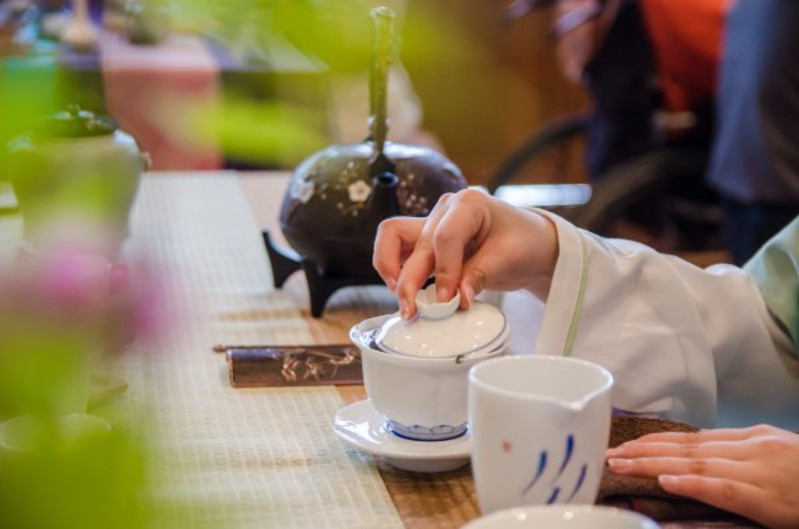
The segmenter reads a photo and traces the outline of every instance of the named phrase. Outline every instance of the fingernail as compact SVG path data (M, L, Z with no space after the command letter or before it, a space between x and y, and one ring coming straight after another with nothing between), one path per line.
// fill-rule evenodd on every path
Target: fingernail
M464 290L464 294L466 298L469 305L471 305L472 302L475 296L474 288L470 285L465 285Z
M401 317L401 318L405 320L409 319L410 313L407 301L403 299L399 299L399 306Z
M438 287L436 290L436 294L437 302L443 303L449 301L447 289L443 287Z
M392 293L396 290L397 282L393 277L387 277L385 281L387 286Z
M611 448L606 451L606 457L609 458L615 457L621 454L621 450L617 448Z
M659 475L658 478L659 483L664 486L673 485L677 484L679 479L678 476L672 475Z
M629 468L631 465L631 460L627 459L616 458L608 459L608 466L614 469L621 470Z

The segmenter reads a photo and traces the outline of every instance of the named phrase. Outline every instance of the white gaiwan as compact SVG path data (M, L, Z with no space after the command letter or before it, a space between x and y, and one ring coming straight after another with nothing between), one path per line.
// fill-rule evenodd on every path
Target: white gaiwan
M477 362L504 354L508 346L509 324L500 310L489 304L477 301L472 302L468 310L457 311L460 300L458 295L447 303L436 303L432 285L417 294L416 303L420 313L416 319L406 321L396 314L367 319L352 328L349 337L361 350L365 385L367 393L377 411L386 417L386 428L395 434L408 439L423 441L437 441L454 438L464 434L467 429L467 393L468 371Z

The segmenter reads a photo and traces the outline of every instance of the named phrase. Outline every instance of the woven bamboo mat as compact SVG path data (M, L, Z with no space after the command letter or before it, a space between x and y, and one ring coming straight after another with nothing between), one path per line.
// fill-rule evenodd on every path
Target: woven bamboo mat
M332 431L332 417L343 402L334 388L233 390L228 383L224 357L210 352L215 343L308 343L313 338L290 294L274 289L256 223L234 175L200 176L196 174L147 176L144 180L132 216L132 237L124 251L129 260L145 258L165 280L164 292L170 303L174 331L157 352L130 352L123 365L130 388L127 398L149 408L149 430L160 441L160 495L190 505L202 525L209 527L348 527L402 527L402 522L370 457L341 442Z

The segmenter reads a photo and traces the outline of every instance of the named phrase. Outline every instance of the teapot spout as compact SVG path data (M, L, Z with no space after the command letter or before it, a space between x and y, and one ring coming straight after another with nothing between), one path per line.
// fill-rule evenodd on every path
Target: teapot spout
M371 251L379 224L385 219L399 215L399 201L397 195L397 189L399 182L398 176L392 172L383 172L372 178L372 191L369 197L366 207L365 218L367 219L366 236L363 242L368 245Z

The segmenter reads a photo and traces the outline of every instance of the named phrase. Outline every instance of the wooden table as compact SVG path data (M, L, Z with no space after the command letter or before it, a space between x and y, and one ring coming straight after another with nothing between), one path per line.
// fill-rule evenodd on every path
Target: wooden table
M455 471L439 474L416 474L395 469L381 461L377 461L379 471L405 525L410 528L443 527L458 527L480 515L474 483L470 466ZM285 286L301 307L315 340L319 343L340 343L348 341L348 331L351 326L365 318L379 314L383 307L339 307L326 311L321 319L312 318L308 306L308 291L301 274L296 274ZM276 236L281 243L286 244L277 226L277 214L282 196L272 193L276 181L288 181L288 175L284 173L254 174L240 174L239 179L258 222ZM705 523L695 522L685 523L670 522L661 524L664 529L694 528L725 528L744 527L738 524L721 522ZM353 402L366 398L363 386L339 386L338 391L345 402Z
M130 387L127 395L134 401L150 393L156 405L175 401L181 385L192 386L191 397L224 399L231 418L207 417L209 404L185 399L165 413L164 423L175 423L179 440L170 447L176 460L190 461L189 467L208 465L208 472L197 474L218 484L207 487L190 479L180 485L202 491L188 496L208 502L212 520L238 528L228 517L243 514L244 526L316 527L314 519L294 519L293 503L304 499L304 493L295 491L288 497L258 489L274 487L288 463L302 467L303 487L314 489L313 472L332 470L334 483L338 472L365 482L381 482L382 506L364 505L388 525L403 525L409 528L458 527L480 515L470 467L439 474L417 474L396 469L353 448L348 457L330 429L335 407L367 398L363 386L341 386L324 394L338 396L332 401L307 388L291 388L314 416L314 434L297 450L272 451L270 431L239 427L259 409L296 404L283 392L239 390L229 386L224 358L211 352L214 336L203 329L187 348L174 341L169 345L184 352L177 362L161 365L155 356L124 355ZM232 282L233 290L191 300L203 303L222 324L231 321L246 331L243 336L300 336L317 344L347 343L349 327L365 318L397 310L394 298L382 287L367 287L373 294L350 296L333 295L322 318L312 318L305 276L297 272L287 280L277 298L265 275L249 273L265 264L265 253L257 232L259 226L269 230L279 243L286 244L278 228L278 211L290 176L286 173L215 172L153 173L146 175L133 216L133 246L179 262L181 275L190 275L198 270L216 273L218 279L230 280L230 270L219 272L220 264L248 258L248 273ZM0 217L0 250L22 236L18 214ZM371 527L375 524L362 520L358 523L335 510L326 514L331 527ZM664 529L737 528L753 526L718 523L663 523ZM233 225L221 226L238 209L243 211L251 232L240 240ZM235 499L273 500L277 495L279 515L255 508L252 501L239 505ZM322 499L315 493L302 508L323 510ZM248 333L271 323L274 333ZM263 305L274 299L283 304L273 312ZM195 428L197 420L213 423L210 427ZM220 183L227 194L213 195ZM335 491L328 491L327 501L336 501ZM245 435L245 443L237 442L236 435ZM287 334L281 330L287 325L295 328ZM198 215L212 217L196 223ZM250 468L246 475L237 474L244 467ZM199 376L199 381L186 380L187 376ZM317 401L326 408L314 411ZM305 394L314 401L309 409ZM269 323L275 316L286 319ZM195 438L198 444L182 441Z
M133 399L152 393L156 403L172 404L163 422L174 423L180 439L169 447L175 459L208 465L214 472L195 474L201 478L182 482L179 486L202 491L192 496L206 501L213 521L213 510L224 503L223 512L237 515L247 508L245 526L315 527L313 519L294 520L295 503L302 500L307 489L313 492L301 509L322 510L320 497L335 501L336 490L314 490L314 472L325 471L328 485L339 473L381 483L382 500L395 509L358 504L357 509L372 510L385 519L409 528L458 527L480 515L470 467L442 474L420 474L398 470L353 448L347 455L331 430L334 407L366 398L363 386L338 386L336 403L307 387L274 392L232 389L227 379L225 359L211 352L213 333L201 328L187 347L175 344L182 352L178 362L160 366L158 358L127 355ZM242 173L220 171L201 173L156 173L145 176L145 184L156 182L159 186L143 185L135 211L134 247L147 248L146 234L156 234L152 249L155 255L169 255L183 266L182 275L191 275L194 269L219 267L213 256L235 254L235 259L257 257L256 267L265 258L255 229L240 241L225 219L247 209L258 225L270 230L280 243L284 243L277 225L278 212L289 177L287 173ZM367 287L378 291L365 302L351 303L346 296L333 295L322 318L312 318L305 277L297 273L289 278L276 299L273 287L262 282L264 275L238 277L231 290L193 299L209 304L215 320L257 332L242 335L259 337L258 328L270 324L280 336L283 325L294 325L298 334L319 344L348 342L348 328L363 319L396 310L395 299L382 287ZM311 430L310 443L293 452L281 445L274 462L270 436L285 432L239 428L265 408L272 410L291 402L294 394L315 417L297 417L306 434ZM272 490L283 486L278 480L300 467L303 484L286 496ZM359 524L340 513L322 511L331 527L353 527L370 526L362 520ZM205 411L214 397L226 401L231 417L205 416ZM183 399L176 410L174 400L182 386L192 386L192 396L206 403ZM280 500L275 506L276 515L253 507L263 497ZM742 527L737 525L668 523L663 528ZM233 204L213 195L213 184L238 192L225 195ZM199 229L192 228L193 220L213 210L213 221L201 220ZM287 307L263 307L263 300L277 299ZM192 373L199 381L186 381L187 375L198 363L204 366ZM320 412L306 406L318 402L326 407ZM154 219L159 228L148 232L148 223ZM236 443L235 436L243 434L245 443ZM226 271L210 270L224 279ZM209 255L210 265L198 261ZM248 472L240 481L238 471ZM327 387L324 395L336 395ZM293 417L290 410L277 410ZM156 187L166 196L155 194ZM163 367L168 373L158 374Z

